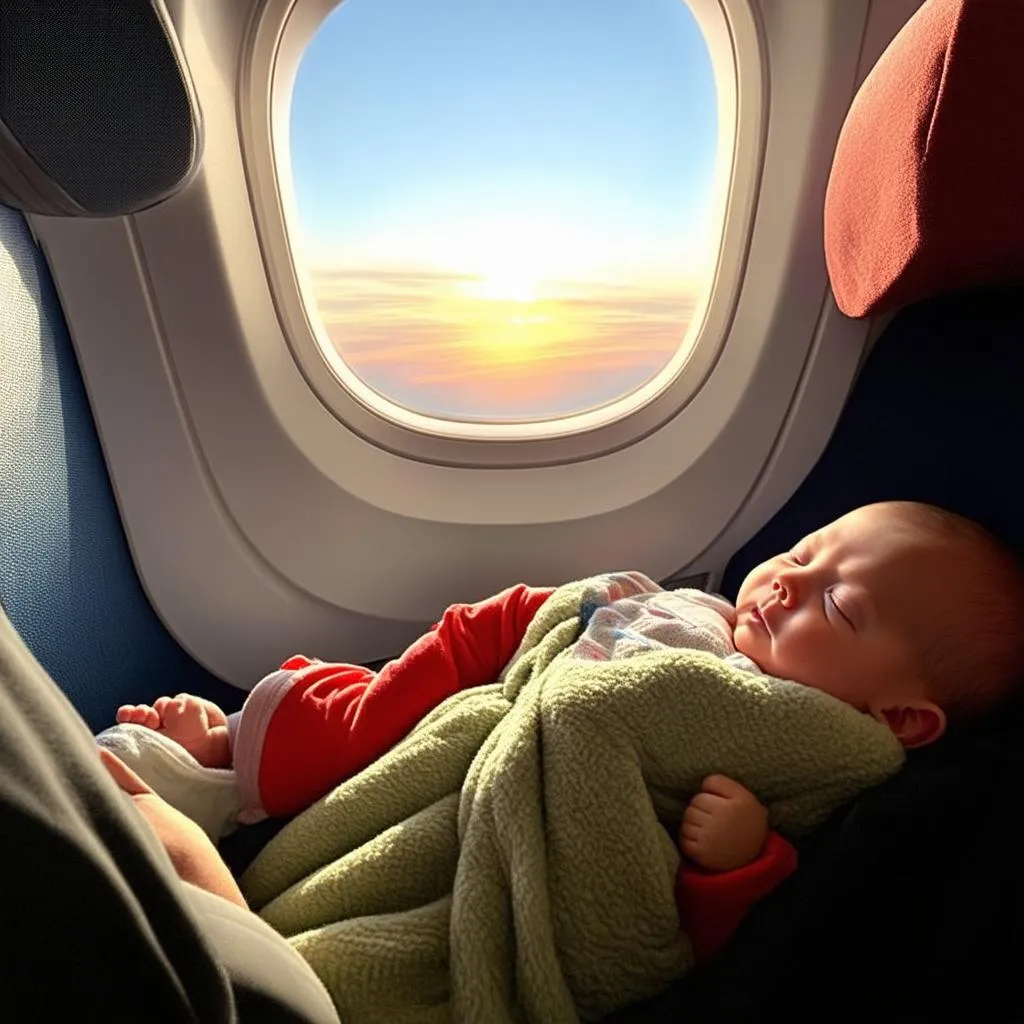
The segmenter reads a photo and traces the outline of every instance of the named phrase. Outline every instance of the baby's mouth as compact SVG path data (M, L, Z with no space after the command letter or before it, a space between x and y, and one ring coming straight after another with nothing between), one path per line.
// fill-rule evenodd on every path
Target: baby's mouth
M754 604L750 611L750 616L759 626L767 631L767 625L758 605Z

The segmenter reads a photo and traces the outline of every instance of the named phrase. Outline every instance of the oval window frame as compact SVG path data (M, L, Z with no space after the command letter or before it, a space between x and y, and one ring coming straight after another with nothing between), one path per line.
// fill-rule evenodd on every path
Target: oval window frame
M435 465L520 468L577 462L623 449L663 427L686 408L714 368L728 335L744 274L762 162L768 101L766 60L758 22L747 0L684 0L704 34L715 77L719 122L711 221L721 223L721 240L710 284L696 306L692 322L699 325L692 344L649 383L610 404L557 419L507 423L470 422L420 415L382 397L360 381L322 334L312 290L312 274L293 260L288 224L298 224L289 140L292 88L305 47L327 17L339 6L339 0L268 0L254 13L240 66L238 117L243 143L257 158L246 162L249 188L274 302L290 352L310 388L325 407L355 435L393 455Z

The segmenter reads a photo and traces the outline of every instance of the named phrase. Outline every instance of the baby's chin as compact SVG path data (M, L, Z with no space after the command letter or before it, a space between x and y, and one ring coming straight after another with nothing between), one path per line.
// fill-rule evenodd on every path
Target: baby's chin
M767 638L759 634L757 628L748 622L744 621L738 623L734 630L733 637L734 645L737 651L754 661L763 671L771 673L766 664L771 661L769 645L764 642Z

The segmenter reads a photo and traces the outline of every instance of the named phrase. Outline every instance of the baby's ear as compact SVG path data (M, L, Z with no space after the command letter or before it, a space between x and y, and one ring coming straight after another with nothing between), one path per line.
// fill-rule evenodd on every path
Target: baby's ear
M938 740L945 732L947 721L944 711L930 700L915 700L878 702L868 707L868 711L874 718L887 726L905 748L910 749L925 746Z

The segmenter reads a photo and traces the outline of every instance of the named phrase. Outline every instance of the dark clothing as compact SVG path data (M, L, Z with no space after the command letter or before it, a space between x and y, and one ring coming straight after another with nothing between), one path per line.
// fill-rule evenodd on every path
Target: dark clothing
M204 1022L294 1021L338 1024L331 1002L310 969L282 938L253 916L224 900L180 882L156 836L102 767L94 740L78 715L28 651L0 610L0 921L0 1019L13 1020Z
M1024 1021L1024 990L1018 977L1024 953L1024 883L1018 823L1024 793L1024 709L1015 706L911 756L903 772L841 812L800 849L799 869L750 911L717 960L688 976L660 997L608 1019L636 1024L687 1021L928 1021L959 1019L990 1022Z

